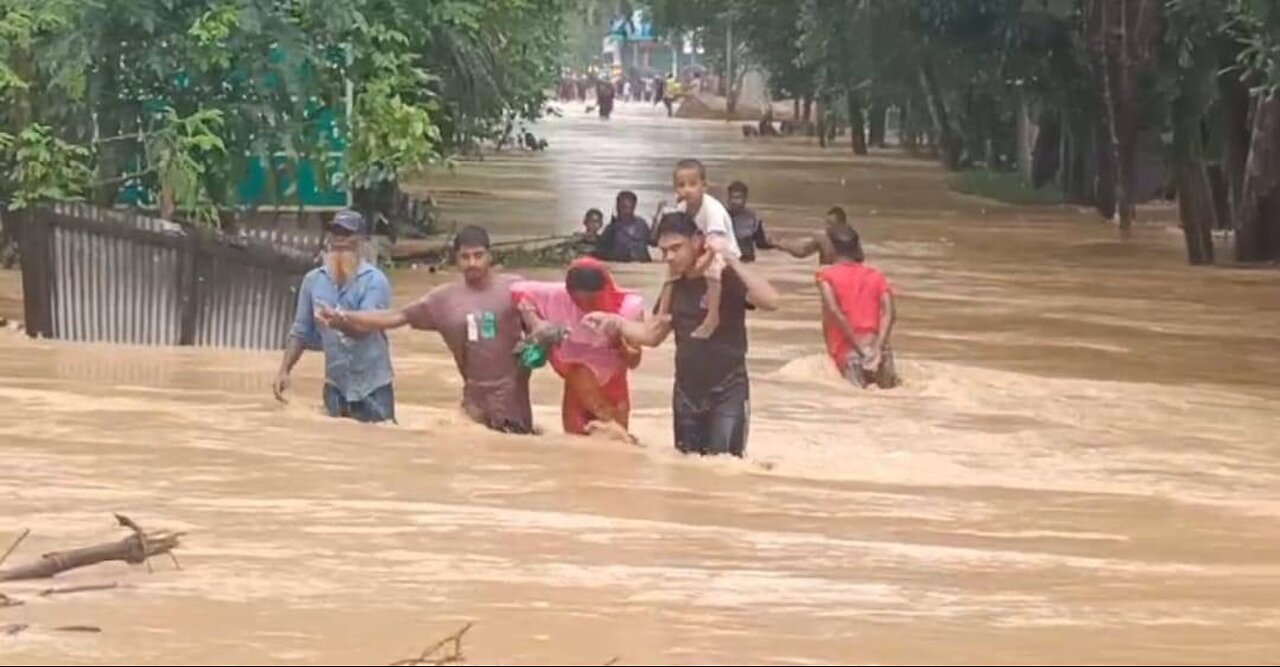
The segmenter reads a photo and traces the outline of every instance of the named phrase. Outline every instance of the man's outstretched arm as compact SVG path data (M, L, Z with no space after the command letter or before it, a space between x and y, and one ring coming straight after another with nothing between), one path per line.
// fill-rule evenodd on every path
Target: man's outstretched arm
M666 315L652 316L641 322L628 320L617 314L596 312L585 315L583 322L588 326L608 335L617 336L632 346L643 347L655 347L664 342L671 332L670 317Z
M360 336L405 326L409 322L405 309L360 311L343 311L325 307L316 314L325 325L351 336Z

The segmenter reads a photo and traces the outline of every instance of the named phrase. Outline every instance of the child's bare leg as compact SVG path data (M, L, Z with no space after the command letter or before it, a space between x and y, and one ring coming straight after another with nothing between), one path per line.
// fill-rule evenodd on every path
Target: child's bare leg
M719 326L720 320L720 309L722 290L722 281L718 278L712 278L708 276L706 282L707 287L706 292L707 314L702 323L690 334L692 338L703 339L710 338Z

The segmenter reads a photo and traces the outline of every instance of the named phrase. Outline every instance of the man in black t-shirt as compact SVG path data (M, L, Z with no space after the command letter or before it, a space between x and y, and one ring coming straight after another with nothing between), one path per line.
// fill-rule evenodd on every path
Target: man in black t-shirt
M690 217L678 212L664 215L656 230L660 250L668 267L668 279L664 289L670 289L670 316L653 317L642 323L630 322L614 314L596 313L587 316L586 322L605 332L622 336L632 345L657 347L674 331L676 340L673 422L676 449L682 452L706 455L729 454L743 456L749 429L749 380L746 367L747 338L744 313L751 307L774 311L780 298L775 289L723 250L723 242L715 237L709 242ZM709 339L694 338L692 334L706 317L706 281L697 259L708 244L725 259L727 267L723 274L719 326Z
M622 191L616 197L616 213L600 236L600 251L597 256L601 259L620 262L651 262L649 250L651 233L649 225L642 217L635 215L637 196L632 191Z
M756 258L756 249L765 250L774 247L766 233L763 219L754 211L747 207L748 189L745 183L735 180L727 188L728 196L725 203L732 220L734 230L744 263L754 262Z

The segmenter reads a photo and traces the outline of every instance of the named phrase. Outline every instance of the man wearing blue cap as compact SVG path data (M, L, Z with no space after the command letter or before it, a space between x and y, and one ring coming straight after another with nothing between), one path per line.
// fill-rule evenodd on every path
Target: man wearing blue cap
M325 378L323 401L329 416L349 418L364 422L395 421L392 374L387 337L381 332L351 335L328 327L316 327L315 312L322 308L350 311L381 310L391 308L391 291L388 279L382 271L362 258L361 249L365 233L365 221L358 212L342 209L327 226L326 249L322 265L308 273L301 282L295 318L281 366L273 386L275 397L283 402L290 383L290 374L305 349L323 349L325 354Z

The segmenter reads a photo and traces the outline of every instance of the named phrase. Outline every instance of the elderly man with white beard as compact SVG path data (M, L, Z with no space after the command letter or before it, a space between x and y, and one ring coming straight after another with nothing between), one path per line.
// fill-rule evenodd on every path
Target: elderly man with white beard
M309 272L301 282L295 318L279 372L272 387L277 400L284 401L292 370L306 349L323 349L325 356L324 406L330 416L369 422L396 421L388 340L383 332L350 335L329 327L318 327L315 313L323 308L344 311L385 310L391 306L391 290L386 274L362 257L362 246L365 242L365 221L358 212L343 209L327 226L326 250L322 265Z

